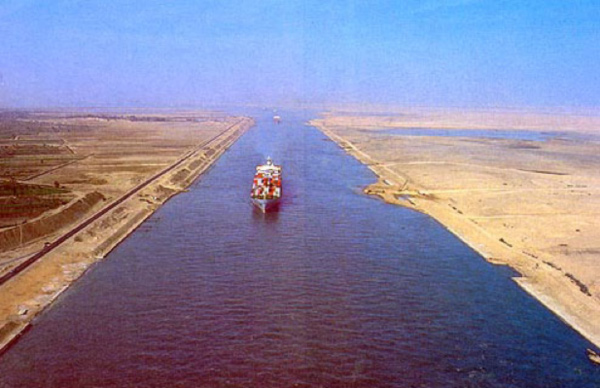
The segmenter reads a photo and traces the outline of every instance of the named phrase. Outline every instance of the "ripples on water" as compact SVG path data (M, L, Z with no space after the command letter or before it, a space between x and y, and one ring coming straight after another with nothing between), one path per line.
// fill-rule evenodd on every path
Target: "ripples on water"
M357 194L358 188L373 181L373 174L313 129L302 125L302 118L284 113L284 124L273 126L267 118L237 142L191 190L174 198L56 303L18 344L0 360L0 380L7 386L204 386L411 387L588 387L599 386L600 374L585 358L584 350L588 343L530 298L511 281L512 271L488 264L430 218ZM279 212L264 215L252 208L248 198L254 167L269 155L284 166L284 198Z

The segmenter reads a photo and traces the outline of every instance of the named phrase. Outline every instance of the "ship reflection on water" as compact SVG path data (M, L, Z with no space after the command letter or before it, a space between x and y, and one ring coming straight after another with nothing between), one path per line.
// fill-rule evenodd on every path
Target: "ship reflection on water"
M279 220L279 214L281 210L281 203L278 203L270 207L268 211L264 212L256 206L252 206L252 217L254 222L259 222L274 223Z

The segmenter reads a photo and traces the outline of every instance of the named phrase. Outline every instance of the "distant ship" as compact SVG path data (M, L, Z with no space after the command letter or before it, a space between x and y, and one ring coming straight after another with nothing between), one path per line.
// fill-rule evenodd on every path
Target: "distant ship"
M277 115L273 116L273 121L276 125L277 124L281 123L281 117Z
M282 180L281 176L282 170L281 166L274 165L272 160L269 156L265 165L257 165L250 197L252 201L262 212L266 212L271 209L275 208L278 204L282 193Z

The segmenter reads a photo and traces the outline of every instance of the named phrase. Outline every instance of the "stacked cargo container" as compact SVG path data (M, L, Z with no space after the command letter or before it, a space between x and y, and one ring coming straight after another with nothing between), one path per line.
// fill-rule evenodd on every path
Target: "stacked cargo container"
M257 172L254 178L253 184L251 192L251 197L259 199L272 199L281 197L281 183L280 174L278 173L269 174L264 172Z

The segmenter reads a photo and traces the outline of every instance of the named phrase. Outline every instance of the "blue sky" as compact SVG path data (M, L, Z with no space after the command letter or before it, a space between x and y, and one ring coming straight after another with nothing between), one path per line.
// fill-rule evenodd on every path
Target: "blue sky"
M0 0L0 106L196 106L239 103L278 105L294 103L360 103L428 106L523 107L536 106L596 107L600 105L600 1L409 0L401 1L222 1L32 0Z

